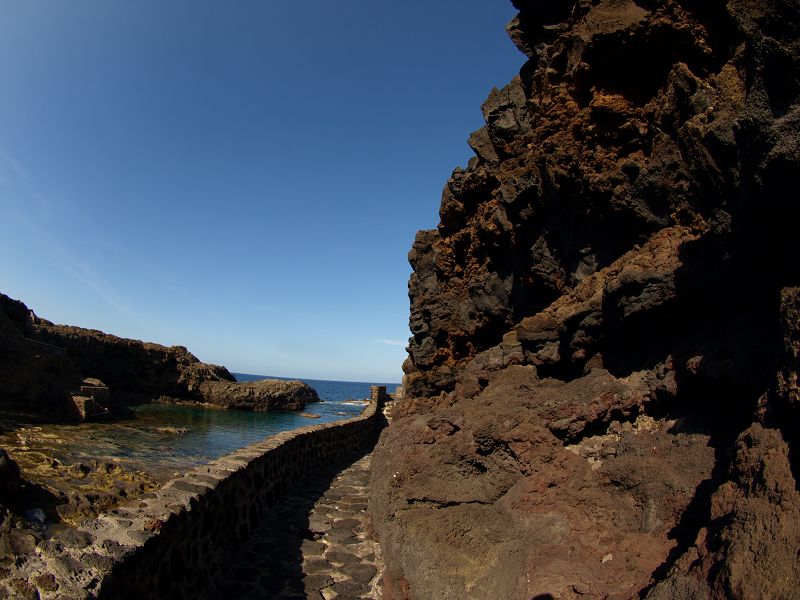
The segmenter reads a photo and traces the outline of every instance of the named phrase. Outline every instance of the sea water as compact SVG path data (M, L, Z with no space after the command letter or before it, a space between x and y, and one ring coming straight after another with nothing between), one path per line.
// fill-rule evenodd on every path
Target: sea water
M128 467L163 476L174 475L286 430L353 417L362 413L369 395L371 383L312 380L304 380L316 390L323 402L307 404L303 412L256 412L160 403L147 403L131 407L129 415L107 422L93 422L74 425L58 424L49 425L17 424L0 435L0 445L14 446L16 450L36 451L69 463L101 458L115 461ZM268 377L235 373L237 381L251 381ZM389 392L395 391L397 384L376 384L386 385Z
M316 390L321 399L325 402L338 402L349 399L367 399L370 395L370 387L374 385L383 385L387 387L387 393L393 393L399 384L354 382L321 380L309 379L298 379L309 385ZM240 382L264 379L299 380L296 378L290 378L274 376L268 376L233 373L234 377Z

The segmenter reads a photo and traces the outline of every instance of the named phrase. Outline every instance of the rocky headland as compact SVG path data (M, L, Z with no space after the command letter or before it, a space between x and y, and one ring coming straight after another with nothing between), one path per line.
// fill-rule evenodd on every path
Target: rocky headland
M301 410L307 402L320 401L314 389L302 382L271 380L237 383L233 375L224 367L201 362L183 346L167 346L114 336L101 331L52 323L35 315L24 303L0 294L0 409L21 411L53 419L70 418L70 397L107 385L109 401L119 405L156 399L197 402L220 407L247 410Z
M43 539L70 537L70 526L158 488L168 474L143 471L104 456L100 447L92 459L67 457L59 450L69 441L58 436L81 436L81 430L53 432L42 431L37 422L59 423L124 416L128 405L152 400L197 404L207 407L260 411L302 411L306 403L320 401L315 390L303 382L271 380L238 383L225 367L203 363L182 346L169 347L113 336L100 331L54 324L35 315L24 303L0 294L0 431L4 448L0 448L0 571L18 557L31 554ZM182 435L187 429L166 426L158 431L171 435Z
M443 189L438 229L418 233L410 254L411 337L404 379L405 394L373 457L371 509L387 567L384 598L454 598L798 598L800 532L798 376L800 345L800 264L795 251L800 210L795 198L800 164L800 4L795 0L514 0L519 15L507 26L510 38L529 59L506 88L492 90L482 108L486 125L468 138L476 155L465 169L457 168Z

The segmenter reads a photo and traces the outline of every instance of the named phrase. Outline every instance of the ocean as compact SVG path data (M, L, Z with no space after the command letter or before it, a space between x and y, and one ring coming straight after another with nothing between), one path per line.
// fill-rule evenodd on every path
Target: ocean
M324 401L340 401L350 399L367 399L370 395L370 387L374 385L385 385L388 393L393 393L398 387L398 383L373 383L338 381L292 378L274 376L233 373L238 382L253 381L261 379L299 380L306 383L315 389L320 397Z
M112 460L131 469L145 471L161 478L172 477L189 469L286 430L353 417L362 413L370 394L371 383L316 380L303 380L316 389L323 402L307 404L303 412L255 412L159 403L147 403L131 407L130 414L108 422L94 422L78 424L17 424L9 428L0 427L0 445L19 455L29 452L44 454L70 464L79 461L89 462L93 459ZM238 381L250 381L268 377L248 374L234 374ZM387 391L393 392L398 384L377 384L387 386Z

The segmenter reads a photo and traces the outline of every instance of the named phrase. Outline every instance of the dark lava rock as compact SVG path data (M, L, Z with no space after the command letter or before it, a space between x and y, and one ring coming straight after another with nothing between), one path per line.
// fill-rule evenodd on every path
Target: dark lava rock
M52 573L43 573L33 578L37 588L42 591L51 592L57 591L58 587L55 577Z
M199 388L202 401L227 408L262 411L287 410L302 410L307 403L320 401L316 391L306 383L299 381L265 380L250 382L235 383L219 381L207 381L202 383Z
M40 596L35 587L28 581L21 579L13 579L9 582L12 592L12 597L15 600L39 600Z
M19 467L17 465L2 448L0 450L0 503L8 505L16 505L18 501L18 497L22 483Z
M327 552L325 558L332 563L345 564L355 564L360 562L359 558L351 553L334 549Z
M306 590L319 590L332 584L333 580L328 574L312 574L303 578L303 584Z
M337 582L330 587L337 595L337 597L358 597L368 591L368 587L364 584L353 581L344 580Z
M37 541L35 537L30 531L23 529L13 529L2 536L7 546L14 554L19 556L33 554Z
M40 414L53 418L66 417L68 394L69 390L78 388L81 382L81 372L76 360L65 353L62 348L42 343L34 339L34 316L23 303L0 294L0 410L9 410Z
M211 381L236 381L224 367L202 363L183 346L168 347L114 336L100 331L54 324L37 316L21 302L0 294L0 408L44 415L50 418L69 418L69 394L78 391L85 377L100 379L112 390L113 400L157 398L161 396L200 400L199 387L201 383Z
M304 555L308 555L317 556L321 555L325 550L325 545L320 542L309 540L304 540L301 545L301 549Z
M102 380L110 389L114 403L158 399L203 402L225 407L249 410L301 410L306 403L320 401L316 391L303 382L266 380L238 383L226 368L201 362L183 346L170 347L115 336L96 330L54 324L33 314L23 303L0 294L0 409L7 408L62 418L70 417L70 394L80 388L84 377Z
M800 205L794 199L800 167L800 9L797 0L694 1L572 0L549 2L514 0L520 13L508 27L511 38L529 59L505 88L492 90L482 108L486 125L468 140L476 156L450 177L442 194L438 229L418 233L411 250L409 357L404 365L404 395L374 454L370 505L387 567L386 588L397 598L665 597L718 598L797 597L797 489L800 449L800 268L795 251Z
M110 389L113 397L151 399L163 396L182 399L200 399L199 390L201 384L210 381L222 381L235 382L234 378L226 368L201 362L183 346L170 347L114 336L100 331L65 325L56 325L44 319L34 317L30 338L64 350L77 361L84 376L101 379Z

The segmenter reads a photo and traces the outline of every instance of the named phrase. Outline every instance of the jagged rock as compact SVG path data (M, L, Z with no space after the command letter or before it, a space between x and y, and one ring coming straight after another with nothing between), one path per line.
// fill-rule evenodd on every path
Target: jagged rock
M226 368L201 362L183 346L170 347L114 336L100 331L65 325L56 325L38 317L33 321L31 338L64 349L77 360L84 376L102 379L115 396L137 396L144 399L165 396L190 399L197 398L200 385L207 381L236 381Z
M22 482L19 468L16 464L3 449L0 449L0 503L7 506L16 504L18 500L18 496Z
M300 410L309 402L320 401L315 391L303 382L265 381L238 383L225 367L201 362L183 346L169 347L115 336L96 330L54 324L33 314L23 303L0 294L0 359L0 407L21 407L31 412L51 417L83 420L106 412L110 400L120 402L160 399L201 402L223 407L250 410Z
M490 94L482 108L486 125L469 138L476 157L453 172L443 191L438 229L418 232L411 253L409 357L404 364L404 396L374 455L371 507L387 565L386 588L396 597L432 598L631 597L721 598L796 597L798 532L797 481L800 434L797 381L800 332L800 267L794 250L800 211L792 196L800 166L800 6L796 0L666 1L600 0L514 0L520 12L507 29L513 41L529 58L516 79Z
M316 391L306 383L299 381L269 380L265 379L251 382L235 383L220 381L207 381L200 384L199 388L200 396L203 402L227 408L247 410L265 411L282 410L302 410L307 403L320 401Z
M68 391L80 387L81 377L78 363L61 348L39 342L29 337L32 332L32 319L29 309L22 303L0 294L0 407L23 412L41 414L56 418L63 416L67 412Z

